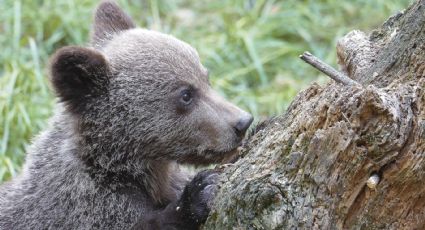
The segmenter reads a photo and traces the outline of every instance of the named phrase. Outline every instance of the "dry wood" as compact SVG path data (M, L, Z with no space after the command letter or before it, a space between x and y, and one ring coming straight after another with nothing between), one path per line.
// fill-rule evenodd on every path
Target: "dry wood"
M332 83L322 86L314 84L296 97L285 114L271 120L248 141L241 153L241 158L231 166L225 168L217 198L204 229L425 229L425 83L425 0L418 0L404 12L391 17L382 27L368 35L359 31L351 32L339 41L337 51L339 62L345 74L366 87L355 87Z

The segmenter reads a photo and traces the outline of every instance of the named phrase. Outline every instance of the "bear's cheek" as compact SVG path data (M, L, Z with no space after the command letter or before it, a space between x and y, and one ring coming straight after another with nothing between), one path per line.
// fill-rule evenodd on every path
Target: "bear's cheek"
M204 146L205 149L211 149L212 147L216 147L220 145L220 136L222 132L220 132L220 125L216 123L217 124L215 124L210 121L206 120L201 122L197 125L196 131L193 136L197 139L196 141L200 146Z

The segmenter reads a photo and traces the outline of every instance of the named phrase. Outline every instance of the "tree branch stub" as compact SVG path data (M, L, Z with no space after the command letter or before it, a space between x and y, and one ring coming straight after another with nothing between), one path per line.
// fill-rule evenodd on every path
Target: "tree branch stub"
M357 82L351 79L346 75L336 70L329 65L325 63L315 56L308 52L304 52L300 57L301 59L312 66L328 76L337 82L345 85L362 87L361 86L358 82Z

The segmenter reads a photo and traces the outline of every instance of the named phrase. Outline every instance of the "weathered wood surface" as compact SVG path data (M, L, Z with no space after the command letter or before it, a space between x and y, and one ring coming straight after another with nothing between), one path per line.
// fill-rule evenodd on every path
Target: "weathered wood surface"
M342 68L349 77L358 82L363 86L349 86L333 82L323 86L315 84L298 95L285 114L270 121L250 139L241 153L242 157L235 163L225 168L220 188L211 214L204 229L425 229L425 76L425 0L419 0L403 12L392 17L379 29L368 35L358 31L351 32L339 41L337 48L337 55ZM368 187L366 183L370 176L376 174L381 178L375 189Z

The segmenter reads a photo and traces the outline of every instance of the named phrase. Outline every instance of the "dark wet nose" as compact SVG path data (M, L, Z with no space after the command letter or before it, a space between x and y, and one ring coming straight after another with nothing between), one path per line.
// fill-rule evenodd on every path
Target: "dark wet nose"
M247 130L251 124L253 120L253 118L250 114L246 114L239 120L234 128L236 133L239 137L243 137L245 134Z

